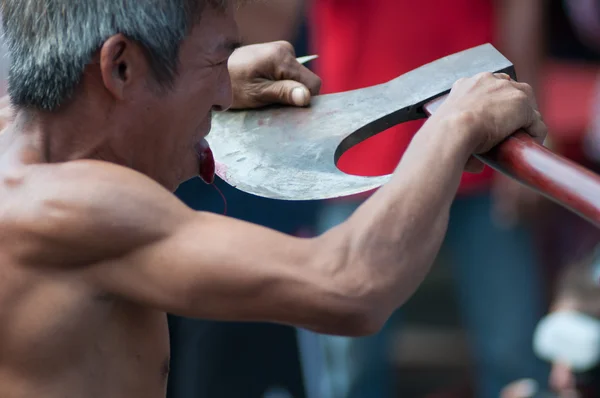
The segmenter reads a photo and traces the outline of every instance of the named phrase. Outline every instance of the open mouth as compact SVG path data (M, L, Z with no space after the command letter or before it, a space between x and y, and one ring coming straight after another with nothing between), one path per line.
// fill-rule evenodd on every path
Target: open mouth
M195 149L198 157L199 163L199 167L198 174L203 181L208 184L212 184L214 182L215 174L215 164L213 154L208 143L205 138L204 138L195 145Z

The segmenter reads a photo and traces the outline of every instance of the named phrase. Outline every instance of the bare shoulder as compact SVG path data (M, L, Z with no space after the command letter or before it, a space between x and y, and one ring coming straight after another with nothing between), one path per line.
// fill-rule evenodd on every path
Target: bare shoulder
M184 206L173 194L145 176L130 169L99 161L77 161L64 163L26 166L3 176L0 194L3 198L0 213L0 217L5 231L0 238L0 245L5 246L7 242L18 243L10 248L24 261L38 263L42 260L46 263L66 266L97 262L109 257L117 257L142 245L148 244L168 234L178 221L188 216L191 210Z

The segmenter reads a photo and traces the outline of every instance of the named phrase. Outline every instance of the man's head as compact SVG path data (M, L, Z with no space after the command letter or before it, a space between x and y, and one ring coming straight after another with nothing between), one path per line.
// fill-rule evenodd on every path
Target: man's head
M2 13L12 62L9 77L9 92L15 107L48 118L75 121L83 116L89 124L76 126L83 142L86 128L96 135L90 148L69 148L71 152L89 152L89 156L118 162L142 171L171 188L194 174L199 169L193 147L209 130L211 108L227 108L231 101L231 90L226 61L236 44L237 30L229 0L3 0Z

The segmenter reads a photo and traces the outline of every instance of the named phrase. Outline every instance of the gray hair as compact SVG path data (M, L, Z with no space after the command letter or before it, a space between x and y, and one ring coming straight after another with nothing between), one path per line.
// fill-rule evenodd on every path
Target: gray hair
M228 5L226 0L3 0L1 7L5 38L8 45L11 61L8 90L14 106L54 111L70 99L93 55L110 36L120 33L139 43L145 50L155 78L161 88L169 88L177 73L180 44L200 17L205 4L223 9Z

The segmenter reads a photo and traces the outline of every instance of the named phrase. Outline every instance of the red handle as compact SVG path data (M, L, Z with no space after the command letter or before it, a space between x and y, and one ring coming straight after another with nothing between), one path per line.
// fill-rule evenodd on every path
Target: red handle
M523 131L519 131L485 154L475 156L493 169L501 172L535 190L552 200L578 214L600 228L600 176L574 162L564 158L556 154L534 141L532 137ZM425 105L424 110L430 116L447 97L443 96Z

